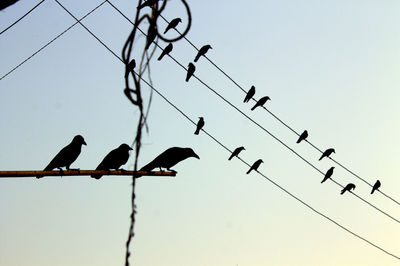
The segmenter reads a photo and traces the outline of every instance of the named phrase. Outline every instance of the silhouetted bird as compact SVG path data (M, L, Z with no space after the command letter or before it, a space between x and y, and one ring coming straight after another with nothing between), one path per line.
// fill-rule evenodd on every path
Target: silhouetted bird
M151 171L155 168L160 168L161 171L163 170L161 168L165 168L170 171L175 171L171 169L170 168L174 166L178 163L188 158L193 157L200 159L200 157L190 148L173 147L168 149L162 153L149 163L140 169L142 171Z
M158 0L149 0L145 1L140 5L136 8L138 9L141 9L147 6L150 7L154 6Z
M173 49L173 44L171 43L169 43L164 49L160 55L157 60L159 61L166 55L170 53Z
M245 148L241 146L241 147L236 148L232 153L228 159L229 160L230 160L234 157L239 155L239 153L243 150L245 150Z
M0 3L0 10L2 10L16 3L19 0L2 0Z
M351 191L353 188L353 190L357 187L352 183L347 184L341 191L341 194L343 194L347 191Z
M196 69L194 64L190 62L188 65L188 69L186 78L186 82L188 82L192 75L194 74L195 70Z
M331 167L326 173L322 181L320 182L323 183L332 176L333 172L333 171L335 167Z
M211 45L203 45L205 46L201 47L196 56L194 60L194 62L197 62L201 56L203 56L207 53L209 49L212 49Z
M133 149L129 145L125 144L122 144L117 148L108 153L97 167L96 170L109 170L113 169L117 170L128 161L129 157L129 151ZM91 175L91 177L98 179L99 179L103 176L101 175Z
M251 110L253 110L258 107L261 106L263 106L268 100L272 100L267 96L263 96L265 97L260 98Z
M307 130L304 130L304 131L300 136L296 143L300 143L301 141L306 140L307 136L308 138L308 134Z
M319 159L320 160L321 160L325 157L329 157L332 153L335 153L335 150L332 148L328 148L330 149L325 150Z
M372 195L374 192L374 191L379 189L381 185L381 183L378 179L373 186L371 193Z
M168 32L170 29L174 28L181 22L182 22L181 18L176 18L172 20L171 20L167 27L166 28L164 32L164 34Z
M199 117L199 120L196 127L196 131L194 133L195 135L199 135L200 130L202 129L205 124L204 119L203 117Z
M45 171L50 171L56 168L57 168L61 171L62 171L62 167L66 167L67 170L70 170L70 166L78 157L81 152L81 147L82 145L86 145L86 143L84 139L81 135L76 135L73 139L71 143L66 146L55 156L44 170ZM37 176L37 178L40 178L44 176L42 176Z
M149 26L147 34L146 43L145 49L147 50L155 39L157 35L157 31L156 24L152 21Z
M255 86L251 86L251 87L247 93L245 98L243 102L245 103L249 101L255 94Z
M248 174L253 170L257 170L261 163L263 163L263 161L264 160L260 159L255 162L253 164L247 172L246 174Z

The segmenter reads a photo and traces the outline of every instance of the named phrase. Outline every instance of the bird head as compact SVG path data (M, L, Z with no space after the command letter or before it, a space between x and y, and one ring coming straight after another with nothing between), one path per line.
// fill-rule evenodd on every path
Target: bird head
M178 23L179 22L182 22L181 18L177 18Z
M335 149L332 148L331 150L334 154L335 153Z
M204 120L204 117L199 117L200 120Z
M83 145L87 145L84 139L81 135L76 135L73 139L73 140L72 142Z
M194 149L189 148L185 148L185 151L189 157L194 157L198 159L200 159L200 157L192 150Z
M268 96L266 96L267 101L268 100L270 100L272 99Z
M125 144L121 144L118 149L124 150L128 151L133 149L128 145L124 143Z
M211 45L206 45L204 46L208 48L206 49L212 49Z

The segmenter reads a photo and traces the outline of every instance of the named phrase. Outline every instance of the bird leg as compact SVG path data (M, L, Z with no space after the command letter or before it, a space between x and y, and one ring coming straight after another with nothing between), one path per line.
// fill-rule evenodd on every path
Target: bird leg
M60 176L63 176L64 174L64 172L62 168L58 168L59 170Z

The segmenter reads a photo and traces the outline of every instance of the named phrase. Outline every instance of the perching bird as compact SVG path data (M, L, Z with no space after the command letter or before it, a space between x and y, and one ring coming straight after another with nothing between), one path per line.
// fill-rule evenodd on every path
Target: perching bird
M203 45L205 46L201 47L196 56L194 60L194 62L197 62L201 56L203 56L207 53L209 49L212 49L211 45Z
M374 192L374 191L379 189L381 185L381 183L378 179L373 186L371 193L372 195Z
M304 130L304 131L300 136L296 143L300 143L302 140L306 140L307 136L308 138L308 134L307 130Z
M140 169L140 171L151 171L155 168L160 168L160 170L162 170L161 168L165 168L170 171L175 171L170 169L170 168L174 166L178 163L188 158L193 157L200 159L200 157L190 148L173 147L168 149L162 153L149 163Z
M247 172L246 174L248 174L253 170L257 170L261 163L263 163L263 161L264 160L260 159L255 162L253 164Z
M195 135L199 135L200 130L202 129L205 124L204 119L203 117L199 117L199 120L197 124L196 129L194 133Z
M333 172L333 171L335 167L331 167L326 173L322 181L320 182L323 183L332 176Z
M357 187L352 183L347 184L341 191L341 194L343 194L347 191L351 191L353 188L353 190Z
M151 7L155 5L157 1L158 0L149 0L145 1L140 5L136 8L139 9L146 7L146 6Z
M67 170L70 170L70 166L78 157L81 152L81 146L83 145L87 145L84 139L81 135L76 135L73 139L71 143L66 146L55 156L44 170L45 171L50 171L56 168L57 168L61 171L62 171L61 167L66 167ZM37 176L37 178L40 178L44 176L42 176Z
M146 43L145 49L147 50L153 42L155 39L157 35L157 31L156 24L152 21L151 21L149 26L147 34Z
M97 167L96 170L109 170L113 169L117 170L128 161L129 157L129 151L133 149L129 145L125 144L122 144L117 148L108 153ZM98 179L99 179L103 176L101 175L91 175L91 177Z
M160 55L157 60L159 61L166 55L170 53L173 49L173 44L171 43L169 43L164 49Z
M256 108L260 106L263 106L268 100L272 100L269 98L271 97L265 96L261 98L260 98L251 110L253 111Z
M255 86L251 86L251 87L247 93L245 98L243 102L245 103L249 101L255 94Z
M239 153L243 150L245 150L245 148L241 146L241 147L236 148L232 153L228 159L229 160L230 160L234 157L239 155Z
M320 160L321 160L325 157L329 157L332 153L335 153L335 150L332 148L328 148L330 149L325 150L319 159Z
M181 18L176 18L172 20L171 20L167 27L166 28L164 32L164 34L166 33L171 29L175 28L180 22L182 22Z
M194 64L190 62L188 65L187 75L186 77L186 81L187 83L193 74L194 74L195 70L196 69Z

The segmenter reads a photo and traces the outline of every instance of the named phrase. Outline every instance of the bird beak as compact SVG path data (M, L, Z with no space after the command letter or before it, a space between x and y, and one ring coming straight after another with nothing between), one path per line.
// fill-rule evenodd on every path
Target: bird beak
M129 147L129 150L133 150L133 148Z
M83 139L83 145L87 145L85 141Z
M193 156L194 157L198 159L200 159L200 158L195 152Z

